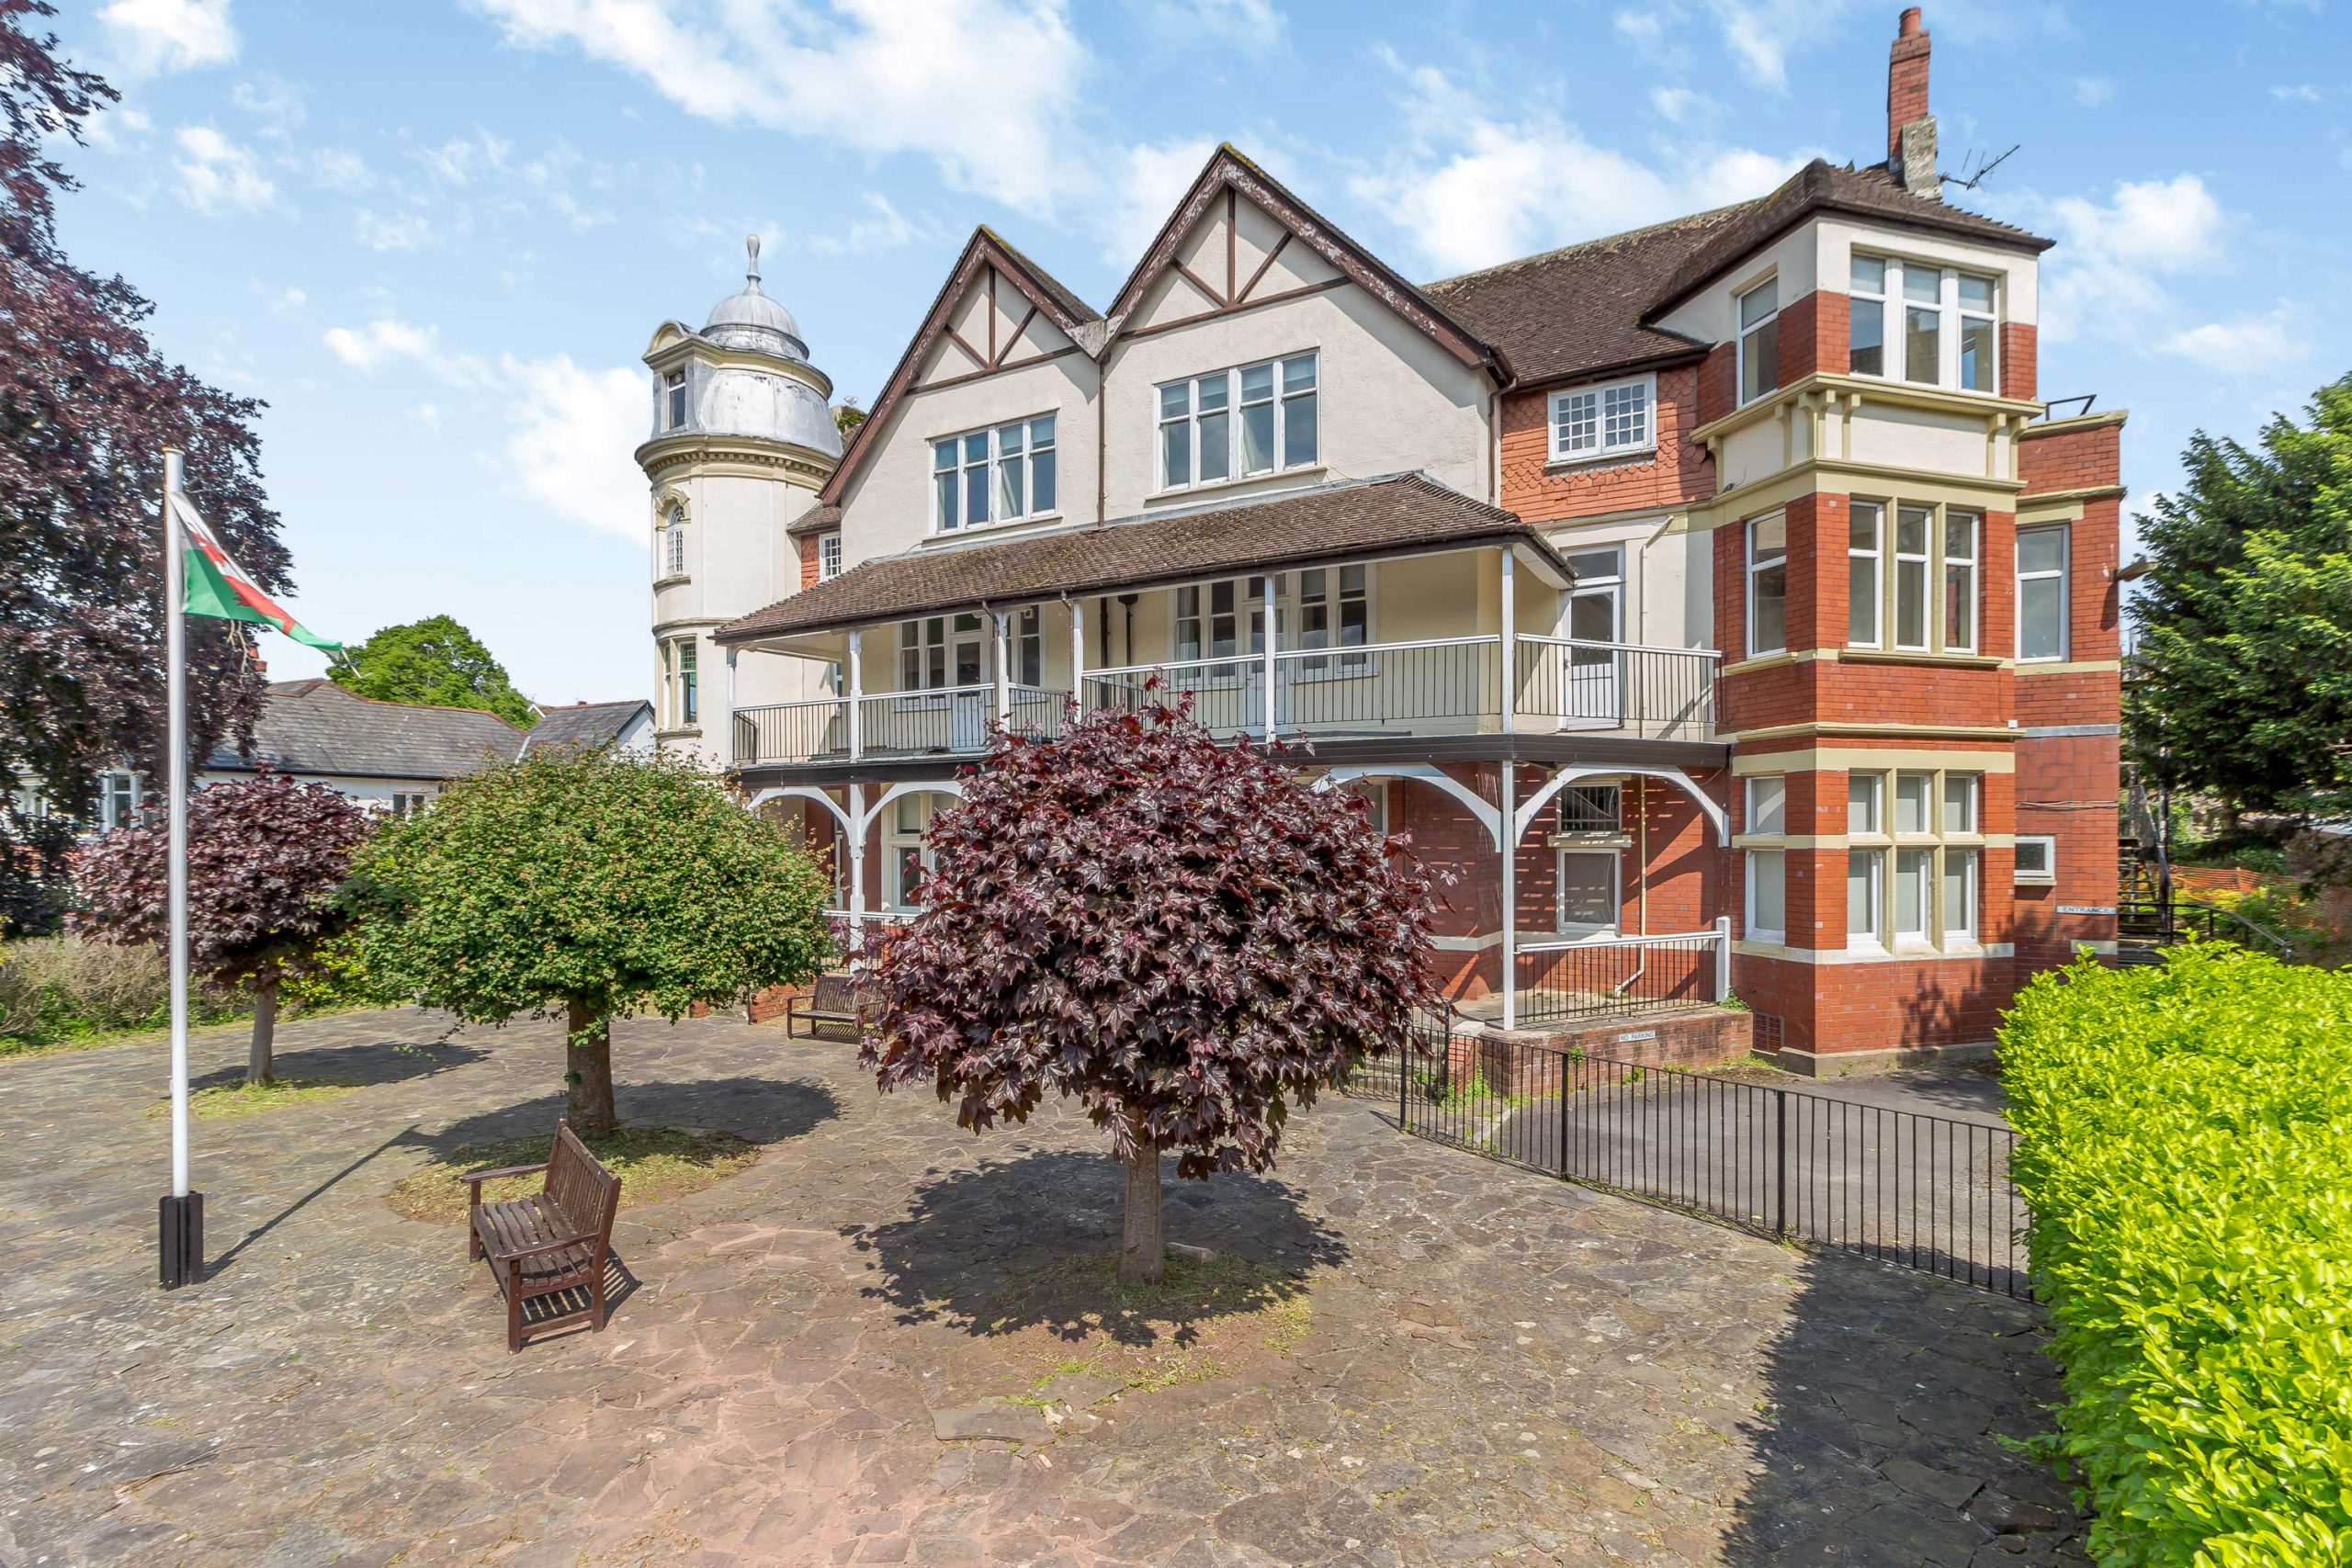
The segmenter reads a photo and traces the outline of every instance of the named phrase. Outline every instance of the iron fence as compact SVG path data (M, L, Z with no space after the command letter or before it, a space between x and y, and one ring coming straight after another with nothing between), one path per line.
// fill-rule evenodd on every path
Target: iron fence
M2018 1135L2008 1127L1855 1101L1727 1077L1663 1068L1497 1038L1464 1034L1435 1021L1417 1028L1408 1057L1368 1063L1349 1077L1348 1093L1387 1102L1406 1131L1546 1174L1731 1224L1758 1234L1862 1257L2015 1296L2031 1296L2020 1234L2028 1217L2008 1174Z

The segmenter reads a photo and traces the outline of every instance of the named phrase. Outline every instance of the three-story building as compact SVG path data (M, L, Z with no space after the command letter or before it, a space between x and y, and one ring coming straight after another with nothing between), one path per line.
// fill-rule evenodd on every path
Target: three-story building
M1573 1030L1606 1019L1614 1042L1673 1035L1624 1019L1744 999L1763 1045L1799 1067L1982 1045L2023 976L2114 934L2119 414L2051 419L2035 389L2038 237L1944 203L1927 104L1928 35L1906 11L1892 54L1885 158L1857 168L1814 162L1765 198L1416 287L1228 146L1216 152L1106 310L1098 312L989 229L968 243L847 452L789 527L799 587L707 634L725 657L723 760L755 803L781 805L836 862L842 915L857 927L920 903L926 824L997 728L1050 735L1068 715L1179 693L1221 734L1284 744L1329 786L1360 790L1423 857L1456 869L1437 957L1456 1000L1498 1027Z

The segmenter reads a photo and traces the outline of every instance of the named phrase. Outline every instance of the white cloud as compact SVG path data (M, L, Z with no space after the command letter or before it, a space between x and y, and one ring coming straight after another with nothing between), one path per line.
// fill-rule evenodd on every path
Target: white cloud
M538 360L503 359L498 369L511 399L505 410L510 431L502 446L506 467L525 492L563 517L595 530L640 540L644 526L644 479L630 455L647 434L650 414L643 372L623 367L598 370L576 365L567 355Z
M859 197L866 216L852 220L844 229L836 232L798 237L791 242L793 248L808 254L824 255L859 255L894 249L911 242L917 230L883 195L868 190Z
M689 114L725 123L748 123L823 138L868 154L909 153L931 159L950 185L1039 214L1089 182L1072 126L1090 57L1069 24L1064 0L935 0L921 6L886 0L469 0L517 45L542 50L565 45L636 75Z
M2075 99L2078 106L2087 107L2103 107L2114 101L2118 86L2112 79L2096 76L2076 77L2074 85Z
M2318 103L2324 101L2324 93L2313 84L2304 83L2286 85L2274 85L2270 90L2272 96L2282 102Z
M2021 215L2063 242L2042 266L2039 318L2043 340L2057 344L2083 337L2111 340L2144 348L2182 318L2183 310L2164 280L2219 269L2228 262L2233 221L2199 175L2185 173L2168 179L2118 183L2105 198L2076 196L2045 201L2027 197Z
M2050 205L2064 237L2084 253L2104 259L2165 273L2210 265L2221 260L2226 221L2223 210L2198 175L2184 173L2169 180L2119 183L2105 204L2077 197L2062 198Z
M362 154L347 149L320 148L312 151L308 159L312 178L321 186L342 192L357 192L371 188L376 178Z
M229 62L237 57L238 40L231 20L229 0L113 0L99 10L96 16L123 56L123 72L135 78Z
M254 155L209 126L193 126L182 128L175 136L180 155L175 164L179 198L206 217L228 212L255 212L275 203L276 186L265 175Z
M422 150L418 155L435 178L445 185L465 186L493 172L503 171L506 167L511 145L484 130L471 137L453 137L439 147Z
M1576 127L1544 112L1508 123L1479 113L1477 102L1435 67L1401 67L1408 82L1403 107L1410 150L1382 171L1355 180L1356 195L1392 212L1432 267L1447 272L1469 270L1574 241L1626 230L1698 209L1764 194L1802 164L1804 158L1738 148L1677 148L1660 167L1592 142Z
M2266 373L2308 357L2312 351L2311 334L2299 326L2283 308L2267 315L2206 323L2174 334L2163 344L2166 351L2219 372L2245 375Z
M302 310L309 302L309 297L302 289L289 286L279 291L272 300L269 308L273 314L283 316L295 314Z
M423 401L411 406L406 412L411 419L427 430L437 431L440 425L440 411L437 405L430 401Z
M1708 0L1708 7L1725 42L1743 66L1764 85L1784 92L1788 85L1787 62L1790 54L1827 38L1840 28L1856 0Z
M338 326L327 330L321 338L325 347L345 365L370 375L385 366L401 360L431 360L437 350L437 331L430 327L420 327L386 316L357 329Z
M361 209L354 217L355 231L360 243L378 252L413 252L428 243L432 234L431 223L424 215L412 212L379 213L371 209Z
M1110 190L1099 220L1104 236L1104 257L1115 265L1127 265L1136 262L1206 163L1216 144L1204 138L1127 148L1109 175Z
M1148 29L1163 47L1184 49L1233 49L1253 60L1264 60L1283 44L1288 19L1268 0L1152 0L1144 15Z
M110 152L122 151L136 143L143 143L154 127L152 118L144 110L127 105L118 105L89 117L84 123L85 133L92 146Z
M1660 86L1652 90L1649 100L1654 109L1663 118L1674 124L1683 124L1695 115L1713 111L1721 107L1707 95L1690 88Z
M288 133L306 118L305 92L300 86L265 72L254 78L239 82L232 90L231 100L236 107L261 119L266 131L281 135Z

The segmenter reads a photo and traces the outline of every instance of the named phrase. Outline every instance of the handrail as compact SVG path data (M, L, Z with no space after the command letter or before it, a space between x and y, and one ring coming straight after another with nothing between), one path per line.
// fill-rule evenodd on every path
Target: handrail
M838 706L849 700L844 697L802 699L769 704L748 705L736 707L731 711L738 716L757 713L769 713L791 709Z
M1501 641L1498 633L1464 637L1360 644L1329 644L1316 648L1278 649L1275 658L1280 659L1301 657L1326 657L1335 654L1365 654L1466 646L1492 646Z
M1193 657L1175 657L1151 663L1115 667L1088 667L1082 671L1083 679L1092 680L1177 670L1191 670L1228 665L1260 665L1265 657L1260 652L1246 655Z
M2163 936L2171 936L2178 911L2190 910L2203 916L2209 938L2212 936L2215 919L2230 920L2254 935L2266 947L2283 958L2291 958L2295 950L2292 942L2282 934L2267 928L2238 912L2215 904L2175 897L2169 904L2157 900L2120 900L2117 908L2120 919L2129 911L2145 911L2163 920Z
M1724 932L1713 928L1695 931L1659 933L1603 938L1584 938L1556 937L1517 941L1513 950L1523 953L1624 947L1696 941L1716 942L1723 939Z
M1696 649L1553 637L1537 634L1518 633L1515 639L1523 643L1560 647L1697 657L1720 661L1724 656L1720 650L1709 649Z

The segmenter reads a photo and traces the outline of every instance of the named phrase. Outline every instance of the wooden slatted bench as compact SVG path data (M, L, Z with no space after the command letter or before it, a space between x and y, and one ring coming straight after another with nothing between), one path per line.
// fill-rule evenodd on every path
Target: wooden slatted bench
M793 1034L795 1019L805 1021L809 1037L815 1038L819 1025L855 1028L861 1024L859 990L854 975L842 972L830 972L819 975L810 997L787 998L786 1010L786 1036Z
M597 1332L606 1325L605 1270L621 1181L599 1163L566 1122L559 1122L548 1162L469 1173L469 1258L488 1257L507 1304L509 1351L520 1351L525 1338L524 1303L528 1300L571 1292L582 1292L588 1304L548 1315L529 1326L534 1330L589 1314ZM545 1171L542 1192L513 1201L482 1202L481 1187L486 1181Z

